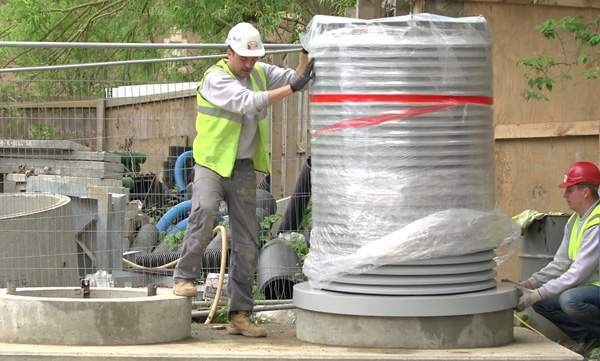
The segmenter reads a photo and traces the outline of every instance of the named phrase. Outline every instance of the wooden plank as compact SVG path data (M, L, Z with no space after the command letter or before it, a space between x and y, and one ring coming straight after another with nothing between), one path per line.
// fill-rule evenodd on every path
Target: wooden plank
M297 109L299 116L297 127L297 132L298 136L297 141L297 147L296 154L303 159L305 159L310 150L310 117L309 108L308 91L303 91L300 95Z
M274 104L270 107L271 123L271 189L273 196L277 199L283 198L282 175L283 160L285 155L283 148L283 115L287 98L282 101ZM283 65L283 54L274 54L272 63L274 64Z
M599 121L580 121L576 122L529 123L521 124L500 124L495 126L495 139L512 139L535 138L544 138L570 136L575 136L598 135L599 131Z
M61 101L45 101L41 100L38 102L22 102L0 103L0 108L96 108L96 99L92 99L90 100L83 100Z
M100 151L104 150L104 143L106 129L105 110L105 100L102 98L97 100L96 109L96 151Z
M282 161L284 157L282 138L282 133L283 125L282 123L283 105L285 101L271 105L271 192L277 200L283 196L282 187Z
M122 98L110 98L106 99L106 108L114 107L118 107L122 106L139 104L156 102L184 98L195 97L196 93L196 89L188 89L186 90L176 91L165 93L155 94L143 96L128 97Z
M425 0L416 0L414 6L413 12L416 14L417 13L421 13L425 11Z
M522 5L539 6L571 7L588 8L600 8L600 2L596 0L540 0L535 4L532 3L532 0L469 0L466 2L475 3L487 3L510 4Z
M355 7L356 9L356 17L362 19L371 19L382 18L384 14L383 13L383 9L381 5L382 2L379 0L358 0Z
M285 152L286 156L284 164L285 168L285 172L283 173L284 183L284 196L291 196L293 192L297 176L301 163L298 156L298 124L301 120L298 111L300 94L294 94L288 98L287 114L286 119L285 136Z

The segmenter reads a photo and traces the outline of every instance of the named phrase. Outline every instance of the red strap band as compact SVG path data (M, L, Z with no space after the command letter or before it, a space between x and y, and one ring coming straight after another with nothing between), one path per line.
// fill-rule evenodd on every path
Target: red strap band
M324 133L347 128L357 128L377 125L386 122L403 120L412 117L442 110L457 105L469 104L486 105L492 105L492 97L460 96L426 95L394 94L313 94L310 98L311 102L320 103L346 103L350 102L357 103L369 102L404 103L435 103L435 105L409 108L399 112L382 114L377 116L356 118L339 121L330 125L316 130L313 135L318 136Z
M425 103L448 104L460 105L461 104L472 104L493 105L493 97L471 96L457 96L435 95L407 94L313 94L309 97L311 102L320 103L338 103L357 102L357 103L368 102Z

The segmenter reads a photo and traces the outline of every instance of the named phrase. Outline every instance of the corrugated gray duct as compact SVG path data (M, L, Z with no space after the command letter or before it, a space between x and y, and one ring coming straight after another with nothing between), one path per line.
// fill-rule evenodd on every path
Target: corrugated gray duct
M493 144L491 63L489 33L482 17L454 19L430 15L381 19L378 23L327 17L315 18L303 40L315 62L316 79L311 87L313 229L310 254L304 269L312 284L326 289L369 294L447 294L476 291L495 287L492 249L510 232L512 226L507 218L495 213L495 177ZM434 271L438 267L454 270L455 274L442 274ZM421 267L418 260L428 259ZM492 232L480 237L479 232ZM465 267L454 267L463 262Z

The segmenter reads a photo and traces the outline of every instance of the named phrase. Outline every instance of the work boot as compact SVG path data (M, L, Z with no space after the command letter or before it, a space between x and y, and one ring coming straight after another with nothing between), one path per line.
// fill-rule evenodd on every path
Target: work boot
M178 296L195 297L197 294L197 290L195 284L193 280L188 280L182 279L180 280L176 280L173 289L173 293Z
M586 347L586 343L584 342L580 342L572 340L564 340L566 341L559 342L560 345L576 353L583 355L585 351Z
M243 335L249 337L266 337L267 333L265 329L254 324L250 319L250 313L246 311L238 311L236 312L232 312L230 324L228 327L228 333L234 335Z

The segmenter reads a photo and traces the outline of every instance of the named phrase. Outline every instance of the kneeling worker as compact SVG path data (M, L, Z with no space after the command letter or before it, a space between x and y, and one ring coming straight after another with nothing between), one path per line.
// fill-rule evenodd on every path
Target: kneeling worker
M530 306L539 314L551 321L573 340L579 344L578 350L583 351L596 343L600 338L600 286L598 270L599 258L599 238L600 211L598 189L600 182L600 171L594 163L581 161L575 163L569 168L564 180L559 186L565 189L563 195L570 209L575 211L566 224L562 241L552 261L542 269L535 273L528 279L519 284L525 288L517 306L517 311L521 311Z

